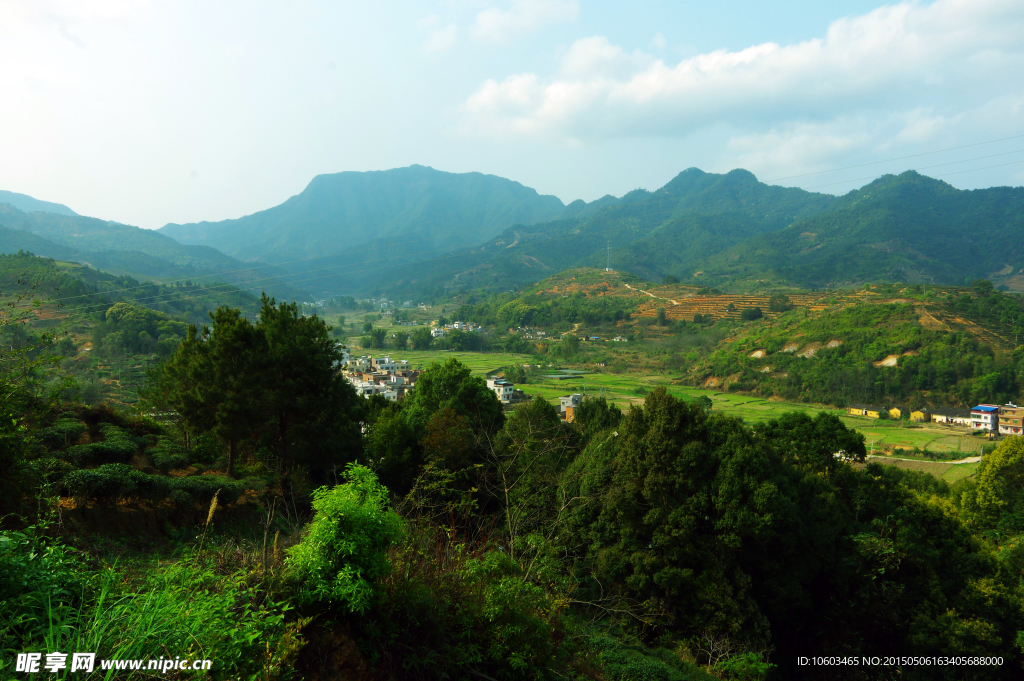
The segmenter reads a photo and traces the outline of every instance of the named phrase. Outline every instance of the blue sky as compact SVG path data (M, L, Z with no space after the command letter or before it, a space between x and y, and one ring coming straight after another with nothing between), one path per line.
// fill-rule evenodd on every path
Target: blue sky
M352 170L378 170L418 163L453 172L476 171L502 175L568 202L660 186L691 165L716 173L743 166L764 180L839 194L862 185L879 174L915 168L963 188L1024 184L1024 136L1024 115L1024 4L1017 0L941 0L932 3L590 2L583 0L448 0L441 2L146 2L142 0L0 0L0 188L67 204L81 213L155 229L165 223L233 218L270 207L301 191L315 174Z

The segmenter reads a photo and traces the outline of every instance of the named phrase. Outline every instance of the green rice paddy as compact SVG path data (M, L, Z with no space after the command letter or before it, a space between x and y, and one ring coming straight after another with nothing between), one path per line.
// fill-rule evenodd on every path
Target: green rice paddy
M712 400L714 410L737 416L750 424L777 418L786 412L799 411L813 415L825 410L837 414L846 425L864 434L869 452L881 455L899 449L939 452L963 452L965 456L979 455L985 441L963 429L926 424L912 424L891 420L877 420L848 415L843 411L819 405L789 403L770 399L678 385L670 375L643 375L632 373L604 373L600 367L594 367L585 374L566 379L559 379L531 376L528 383L516 386L529 395L538 395L555 404L559 396L574 393L601 395L624 410L642 402L646 393L658 387L665 387L670 394L685 399L707 396ZM443 351L398 351L391 354L397 358L409 360L415 366L424 368L432 363L453 357L470 367L474 374L482 375L512 363L531 363L531 356L515 354ZM951 464L943 462L922 460L898 463L902 468L930 464L929 471L951 482L974 474L978 464ZM540 368L546 374L564 373L558 365ZM886 459L885 463L897 463Z

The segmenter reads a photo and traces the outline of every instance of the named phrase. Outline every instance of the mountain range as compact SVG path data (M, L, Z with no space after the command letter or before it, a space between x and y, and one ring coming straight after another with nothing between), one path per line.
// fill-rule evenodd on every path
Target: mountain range
M764 184L742 168L717 175L689 168L655 191L637 190L621 196L566 204L513 181L479 173L447 173L420 165L384 171L340 173L315 177L302 193L275 207L233 220L167 226L151 231L77 215L67 207L9 193L0 194L0 252L23 250L89 263L104 270L162 279L216 274L226 281L266 281L291 295L380 294L409 297L462 288L506 289L530 284L558 271L578 266L613 267L654 281L670 275L684 282L738 291L786 287L823 288L887 281L958 284L985 277L1009 289L1024 291L1024 253L1018 239L1024 232L1024 188L1003 187L965 191L912 171L886 176L841 197Z
M690 168L655 192L636 191L587 215L539 224L513 226L491 241L453 255L417 263L366 282L371 290L401 293L439 288L507 288L531 283L557 271L579 266L609 266L656 280L672 275L683 282L737 291L749 291L783 287L826 288L886 281L959 284L985 277L1011 290L1024 291L1024 255L1019 240L1024 231L1024 188L959 189L912 171L883 177L843 198L765 185L744 169L718 175Z
M289 299L296 297L305 298L306 293L281 282L285 273L269 265L244 263L210 247L184 245L155 231L79 215L59 204L49 204L16 194L21 197L18 204L27 208L63 207L64 213L41 210L26 212L9 203L0 203L0 253L13 253L23 250L60 260L80 262L113 274L160 282L191 279L200 280L205 284L220 282L238 285L258 291L262 288L275 295Z

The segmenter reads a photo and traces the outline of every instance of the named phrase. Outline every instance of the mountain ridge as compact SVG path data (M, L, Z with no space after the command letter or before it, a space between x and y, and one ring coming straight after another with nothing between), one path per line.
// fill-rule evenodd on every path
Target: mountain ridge
M349 171L315 176L302 192L273 207L242 217L224 221L166 225L157 231L188 245L208 244L235 258L275 263L337 254L379 238L400 238L411 233L430 240L434 246L456 248L487 240L509 224L538 222L561 214L566 208L557 197L545 195L512 180L479 173L450 173L416 165L404 168L363 172Z

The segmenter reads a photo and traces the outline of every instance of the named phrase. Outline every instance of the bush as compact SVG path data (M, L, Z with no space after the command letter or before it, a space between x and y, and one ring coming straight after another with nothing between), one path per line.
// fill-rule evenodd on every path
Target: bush
M387 508L389 494L369 468L353 463L346 468L345 478L347 482L331 489L321 488L313 492L313 507L315 514L302 541L290 550L288 562L292 575L298 581L300 597L308 602L325 601L336 603L352 612L363 612L369 607L374 590L373 582L390 574L390 565L384 552L402 537L402 520L396 513Z
M759 319L764 316L762 310L758 307L742 309L740 316L743 321L751 321Z
M361 642L373 650L374 657L385 662L380 678L409 678L401 672L415 667L422 671L416 678L451 678L542 679L575 678L566 667L573 650L564 644L566 637L560 612L564 604L527 580L519 566L502 551L470 546L457 541L451 531L425 525L413 526L404 545L392 552L393 576L386 581L373 618L362 618Z
M39 436L48 448L52 450L62 450L71 445L85 432L86 426L76 418L65 418L60 419L50 427L40 429Z
M691 663L686 662L670 651L663 649L648 649L638 645L630 645L609 637L600 636L590 639L591 647L598 652L604 674L612 681L711 681L715 678Z
M181 478L168 478L158 475L152 475L136 470L126 463L103 465L93 470L76 470L65 474L61 486L62 494L85 500L95 500L113 502L130 499L144 499L152 501L161 501L169 497L178 505L207 505L220 489L219 502L223 504L233 503L245 492L247 483L222 476L196 476Z
M66 494L81 499L89 499L115 501L132 498L165 499L169 491L168 480L159 476L152 476L141 472L124 463L104 464L95 470L78 470L72 471L64 476L62 490Z
M99 427L105 440L84 445L74 445L67 449L66 456L69 461L80 467L102 464L128 463L139 450L142 440L132 437L129 433L118 427L111 424L103 424Z
M163 437L158 440L157 445L148 451L148 456L154 467L164 473L174 469L178 469L187 467L189 463L189 459L188 452L182 447L168 438Z

